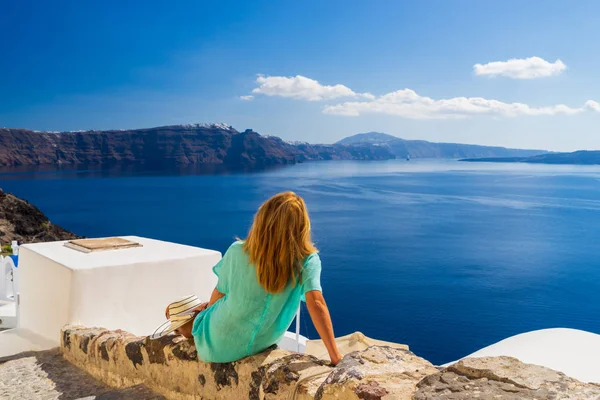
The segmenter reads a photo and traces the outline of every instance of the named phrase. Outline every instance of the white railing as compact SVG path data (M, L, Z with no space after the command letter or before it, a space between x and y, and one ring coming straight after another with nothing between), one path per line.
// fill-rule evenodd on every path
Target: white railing
M300 322L301 308L301 304L299 305L296 317L296 343L297 347L296 351L300 353L301 352L300 345Z
M0 330L16 328L18 324L18 297L17 274L17 270L13 260L9 257L0 256Z
M6 257L0 256L0 301L15 301L17 292L17 272L16 267L13 261L10 257Z

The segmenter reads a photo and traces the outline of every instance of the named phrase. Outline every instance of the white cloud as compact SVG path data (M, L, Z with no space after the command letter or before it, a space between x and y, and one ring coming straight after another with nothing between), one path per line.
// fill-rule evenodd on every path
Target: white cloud
M553 63L547 61L539 57L531 57L524 59L511 59L507 61L502 61L492 62L485 64L475 64L473 67L475 75L484 76L503 76L515 79L530 79L554 76L561 74L567 67L559 58Z
M537 107L522 103L507 103L497 100L478 97L457 97L438 100L423 96L410 89L399 90L377 97L370 93L357 93L346 86L340 84L332 86L322 85L318 81L299 75L294 77L274 76L267 77L259 75L256 81L260 86L253 90L253 94L258 94L291 98L310 101L330 100L342 97L352 97L361 99L326 106L323 110L324 114L347 116L358 116L366 114L384 114L413 119L452 119L467 118L480 115L503 117L554 115L572 115L588 111L600 112L600 103L590 100L580 107L572 107L562 104ZM239 97L244 100L252 100L255 96L250 95ZM527 61L532 59L525 60L510 60L506 63L514 61Z
M259 75L255 81L260 85L252 91L252 93L270 96L277 96L305 100L311 101L328 100L343 97L361 97L369 99L373 99L376 97L369 93L356 93L349 88L341 84L330 86L321 84L317 81L303 76L298 75L294 77L274 76L266 76Z
M600 103L597 102L592 100L588 100L585 104L585 108L592 111L600 112Z
M600 104L590 100L583 107L573 108L562 104L540 107L534 107L521 103L505 103L501 101L476 97L467 98L463 97L435 100L431 98L422 96L409 89L405 89L389 93L371 101L349 102L328 106L323 109L323 113L328 114L346 116L358 116L366 114L382 114L393 115L413 119L449 119L466 118L481 115L504 117L554 115L558 114L573 115L589 110L600 111Z

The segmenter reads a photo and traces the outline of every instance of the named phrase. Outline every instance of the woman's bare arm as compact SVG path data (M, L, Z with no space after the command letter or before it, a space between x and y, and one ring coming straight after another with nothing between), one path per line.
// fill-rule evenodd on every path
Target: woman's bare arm
M310 291L305 294L307 307L313 323L325 345L329 354L332 364L337 365L342 358L336 343L330 315L324 297L320 291Z
M225 296L226 295L222 293L217 290L216 287L215 287L212 292L208 305L209 307L211 306L217 301L221 298Z

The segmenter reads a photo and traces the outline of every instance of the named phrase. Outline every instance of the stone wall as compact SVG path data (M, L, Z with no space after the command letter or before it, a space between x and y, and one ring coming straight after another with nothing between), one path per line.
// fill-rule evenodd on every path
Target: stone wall
M110 386L122 388L143 384L170 399L365 399L369 400L392 399L469 399L473 398L494 399L600 399L600 386L582 383L550 369L522 363L511 357L495 357L464 360L445 369L439 369L407 350L378 346L346 355L338 366L333 367L314 357L272 348L260 354L232 363L216 364L199 361L192 341L176 336L169 336L156 340L135 336L123 331L108 331L103 329L68 326L61 331L61 348L65 358Z

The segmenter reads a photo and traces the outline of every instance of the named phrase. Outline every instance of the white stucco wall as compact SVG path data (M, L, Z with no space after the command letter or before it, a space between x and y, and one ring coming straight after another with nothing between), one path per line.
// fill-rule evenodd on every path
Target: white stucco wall
M148 335L165 320L164 311L168 303L186 295L195 294L207 302L217 280L211 269L221 259L221 254L215 251L139 237L124 237L140 243L143 247L90 253L83 253L64 247L64 242L39 243L21 246L19 260L20 300L20 314L18 331L0 336L0 357L11 354L9 343L31 343L32 351L59 345L60 328L67 324L78 324L125 330L138 335ZM27 350L20 346L19 351Z
M19 276L19 288L20 298L18 323L20 328L33 332L54 343L59 343L59 332L65 321L69 321L70 296L72 277L72 271L48 258L37 253L34 247L23 246L20 248L18 272Z

